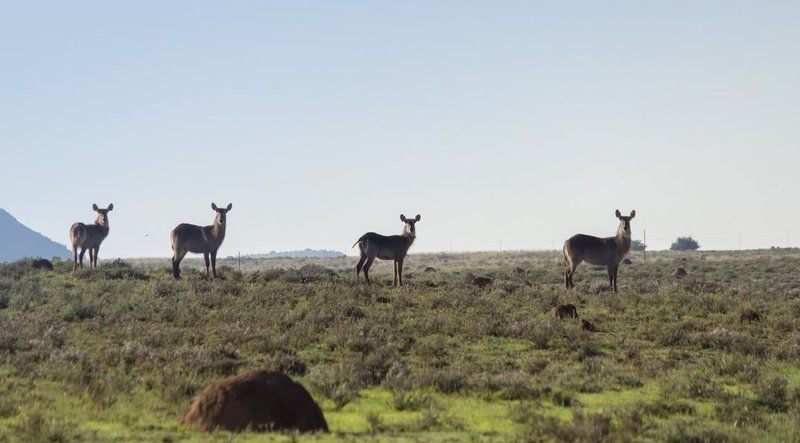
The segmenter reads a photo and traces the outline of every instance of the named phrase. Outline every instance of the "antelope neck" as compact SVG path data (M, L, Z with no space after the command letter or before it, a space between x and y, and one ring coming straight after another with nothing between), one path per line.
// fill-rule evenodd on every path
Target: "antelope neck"
M102 221L101 217L98 217L96 220L95 225L99 227L101 230L108 231L109 229L109 227L107 223L106 224L102 223Z
M416 237L415 233L410 232L407 227L404 227L403 231L401 235L407 239L409 245L411 245L414 241Z
M618 243L623 244L629 244L631 241L631 237L630 232L626 232L623 227L621 224L617 231L616 239Z
M225 224L218 222L220 221L215 221L214 226L213 224L212 230L216 237L217 236L218 236L225 233Z

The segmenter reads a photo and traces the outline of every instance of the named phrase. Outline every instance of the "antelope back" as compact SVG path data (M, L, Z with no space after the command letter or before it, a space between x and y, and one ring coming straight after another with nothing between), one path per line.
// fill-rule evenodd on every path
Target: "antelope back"
M227 214L232 208L232 203L223 208L219 208L215 203L211 203L211 209L216 212L214 223L211 225L202 227L197 225L183 223L177 226L172 232L172 237L173 249L180 249L192 252L204 253L216 251L224 239L227 218Z

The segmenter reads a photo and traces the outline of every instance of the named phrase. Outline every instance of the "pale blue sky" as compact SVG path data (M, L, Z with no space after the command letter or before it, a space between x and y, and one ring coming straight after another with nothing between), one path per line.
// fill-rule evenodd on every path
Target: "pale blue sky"
M422 214L416 251L514 248L549 248L577 232L610 236L616 228L614 209L638 210L633 225L635 238L646 228L653 248L664 248L678 234L692 234L707 248L736 248L738 231L743 233L742 247L784 246L800 244L800 208L794 195L800 186L800 4L796 2L640 2L363 1L187 2L15 2L0 6L0 151L0 205L31 227L65 244L71 222L93 220L92 203L116 205L101 256L169 256L169 232L178 222L211 223L210 202L234 205L221 255L312 247L346 250L363 232L400 233L399 213Z

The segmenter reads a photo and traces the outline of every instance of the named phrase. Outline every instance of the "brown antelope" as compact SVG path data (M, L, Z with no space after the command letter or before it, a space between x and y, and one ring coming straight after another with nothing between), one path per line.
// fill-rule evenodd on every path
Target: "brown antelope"
M171 240L173 252L172 265L174 278L180 278L179 264L187 252L202 253L204 257L207 274L209 274L209 263L211 267L211 273L216 279L216 272L215 268L217 252L225 237L226 225L226 214L233 208L231 203L225 208L219 208L212 202L211 207L216 213L214 224L209 226L201 226L183 223L174 228L171 233Z
M630 216L622 216L618 209L615 215L620 221L616 236L603 238L580 234L571 237L564 243L563 253L567 263L567 269L565 273L565 284L568 289L574 287L573 276L576 268L583 261L598 266L606 266L610 284L615 292L617 291L617 277L619 265L630 249L631 243L631 234L630 221L635 217L636 211L631 211Z
M394 286L398 285L402 286L402 272L404 259L407 254L408 250L416 238L415 225L422 217L419 215L412 219L408 218L401 214L400 218L404 225L402 235L384 236L373 232L369 232L360 237L353 247L358 245L360 249L360 259L356 267L356 276L358 277L363 267L366 282L370 285L369 271L375 258L383 260L393 260L394 264Z
M112 203L105 209L100 209L95 203L91 208L99 214L94 224L86 224L79 222L72 224L70 231L70 241L73 251L73 272L77 271L78 263L83 268L82 264L85 252L89 250L90 268L97 267L97 260L100 245L109 233L108 212L114 209ZM78 254L78 248L80 248L80 254Z

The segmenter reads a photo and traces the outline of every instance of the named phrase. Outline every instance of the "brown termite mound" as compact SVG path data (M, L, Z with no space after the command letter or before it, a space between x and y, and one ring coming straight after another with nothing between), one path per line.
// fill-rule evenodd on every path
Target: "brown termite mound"
M493 279L488 277L473 277L471 280L472 285L476 286L480 288L484 288L493 284Z
M761 315L756 311L752 309L748 309L743 311L740 315L740 322L757 322L761 320Z
M236 432L248 430L261 431L296 430L302 432L328 432L328 427L321 410L305 388L282 373L260 370L248 372L227 378L210 385L199 394L181 420L181 424L197 428L204 431L210 431L218 428Z
M32 268L38 270L44 270L53 271L54 267L51 261L46 259L41 258L39 259L34 259L31 263Z
M569 318L577 319L578 317L577 309L574 305L570 304L564 304L554 307L553 314L560 319Z
M672 272L672 276L675 278L683 278L687 276L688 275L687 271L683 268L682 267L678 267Z
M598 328L594 324L589 321L585 319L581 319L581 329L588 332L598 332Z

